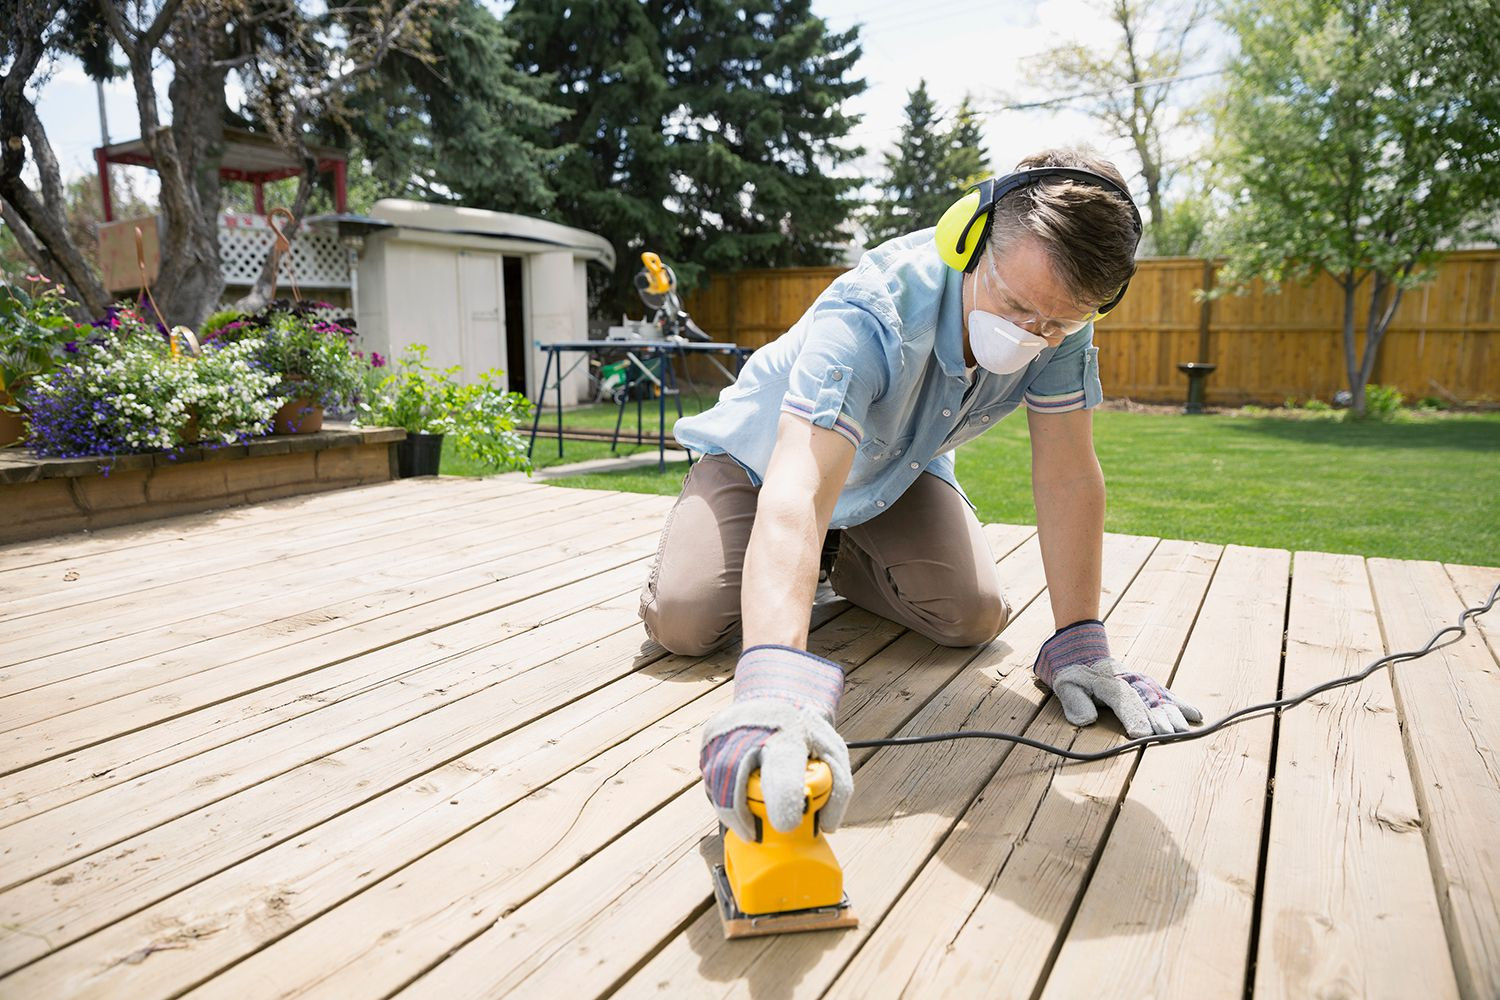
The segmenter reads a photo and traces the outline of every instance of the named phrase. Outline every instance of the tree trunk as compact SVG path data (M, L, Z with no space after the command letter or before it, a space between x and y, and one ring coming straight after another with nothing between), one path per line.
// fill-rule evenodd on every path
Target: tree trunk
M1340 282L1344 291L1344 307L1342 328L1346 373L1351 395L1351 406L1356 416L1362 417L1365 412L1364 382L1358 377L1358 369L1356 361L1355 328L1355 308L1357 283L1352 272L1346 272Z
M221 302L224 286L219 240L221 189L219 172L224 150L225 71L213 66L222 45L219 18L210 13L210 5L187 4L173 25L173 76L167 92L173 109L172 139L181 167L177 175L190 197L162 201L168 217L168 238L163 248L163 266L157 300L174 322L196 327ZM188 217L174 220L173 212L190 206ZM174 265L169 272L168 257Z

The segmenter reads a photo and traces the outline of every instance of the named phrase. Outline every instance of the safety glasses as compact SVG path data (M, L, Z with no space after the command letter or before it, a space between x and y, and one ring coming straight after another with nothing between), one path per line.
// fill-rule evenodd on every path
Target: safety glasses
M1096 317L1096 312L1080 318L1057 317L1044 314L1026 298L1008 286L998 272L991 255L986 254L980 273L988 295L988 300L999 314L1030 332L1050 340L1056 340L1078 331ZM976 287L976 307L978 303L978 291Z

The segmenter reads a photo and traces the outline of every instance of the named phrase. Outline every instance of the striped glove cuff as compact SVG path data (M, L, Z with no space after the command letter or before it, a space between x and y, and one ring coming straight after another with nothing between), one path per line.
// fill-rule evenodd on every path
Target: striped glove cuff
M1107 634L1101 620L1083 620L1059 630L1041 646L1033 668L1034 675L1050 688L1054 687L1054 679L1058 671L1067 666L1091 663L1110 657Z
M795 647L776 645L758 645L745 650L739 658L735 675L734 699L735 703L758 698L767 698L784 701L794 707L812 710L824 716L830 723L834 720L844 687L843 669L837 664Z

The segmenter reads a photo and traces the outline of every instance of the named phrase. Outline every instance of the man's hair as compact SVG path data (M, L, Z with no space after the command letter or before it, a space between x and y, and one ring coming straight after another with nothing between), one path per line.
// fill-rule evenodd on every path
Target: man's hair
M1134 255L1139 238L1131 208L1116 194L1100 186L1051 177L1039 183L1025 186L1003 197L991 212L988 252L999 255L1024 236L1035 239L1047 255L1057 275L1082 305L1098 305L1110 300L1135 271ZM1043 151L1020 160L1016 169L1049 166L1081 168L1103 175L1129 190L1123 177L1113 164L1087 149L1069 148Z

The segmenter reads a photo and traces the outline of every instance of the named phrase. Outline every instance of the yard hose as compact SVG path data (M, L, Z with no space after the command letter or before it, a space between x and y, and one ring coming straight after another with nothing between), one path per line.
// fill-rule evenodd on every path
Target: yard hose
M1185 733L1161 734L1132 739L1100 752L1082 753L1010 733L976 730L854 741L846 743L852 749L915 745L961 739L987 739L1007 741L1047 752L1072 761L1089 762L1103 760L1154 744L1181 743L1206 737L1230 725L1282 709L1298 705L1323 692L1362 681L1375 671L1388 664L1417 659L1460 639L1466 632L1465 621L1491 610L1500 594L1500 585L1496 585L1485 604L1465 609L1456 624L1439 629L1421 650L1393 653L1375 660L1360 672L1324 682L1297 695L1242 708L1207 726ZM1458 633L1448 641L1439 644L1438 640L1450 632Z

